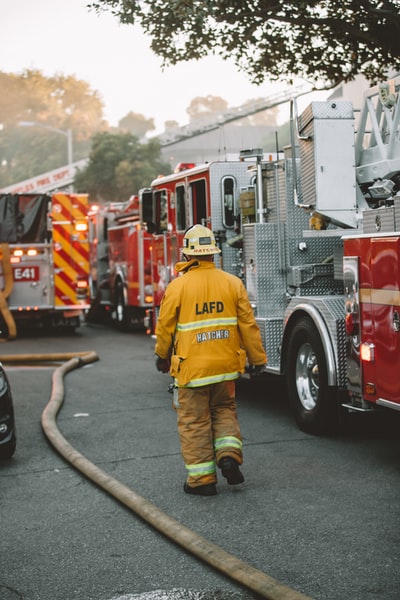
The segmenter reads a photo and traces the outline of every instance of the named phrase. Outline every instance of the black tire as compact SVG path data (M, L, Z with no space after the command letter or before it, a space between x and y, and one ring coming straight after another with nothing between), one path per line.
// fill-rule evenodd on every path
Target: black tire
M127 307L125 303L125 299L123 285L119 280L116 286L115 297L115 321L117 328L121 331L127 331L129 322L128 316L128 312Z
M315 435L320 435L328 432L337 426L338 414L338 402L336 389L328 386L327 366L326 359L320 335L313 321L308 317L302 317L295 324L289 338L288 345L286 377L288 396L292 413L299 428L304 432Z
M101 304L101 298L100 294L97 294L89 309L85 314L85 320L87 323L102 324L109 324L111 314L109 309L109 305L107 305L107 308Z
M13 455L15 451L16 447L16 440L14 436L10 441L0 446L0 459L10 459Z

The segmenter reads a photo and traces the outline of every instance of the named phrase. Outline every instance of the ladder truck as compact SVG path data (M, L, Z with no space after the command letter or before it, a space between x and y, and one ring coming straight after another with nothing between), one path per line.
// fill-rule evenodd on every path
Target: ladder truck
M243 150L237 162L212 163L184 170L152 182L149 200L155 227L154 247L156 271L153 276L159 295L153 307L153 333L162 292L174 274L173 265L178 258L183 231L192 224L203 223L214 231L222 252L217 265L243 279L253 306L268 358L267 372L282 376L286 385L292 413L300 429L311 434L322 434L335 425L342 410L365 412L385 408L400 410L400 388L398 381L400 361L400 77L368 89L359 115L350 102L335 100L312 102L299 116L295 100L291 104L291 142L281 155L266 158L262 150Z
M238 255L230 265L227 255L223 257L224 268L243 276L268 356L267 371L284 376L292 412L300 429L312 434L321 434L334 425L343 407L352 411L367 412L383 407L400 411L400 387L398 377L400 369L400 77L366 90L362 111L357 116L351 103L344 101L313 102L298 116L294 101L291 110L291 143L280 160L265 163L261 151L243 151L242 158L256 160L254 189L242 190L237 219L240 224L239 242L234 242Z

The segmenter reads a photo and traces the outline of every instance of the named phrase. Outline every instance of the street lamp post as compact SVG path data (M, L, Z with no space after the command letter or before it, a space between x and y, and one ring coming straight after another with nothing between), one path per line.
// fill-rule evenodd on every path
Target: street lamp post
M67 139L67 155L68 167L72 172L73 156L73 143L72 132L71 128L64 130L53 127L45 124L32 121L22 121L18 123L19 126L34 127L38 127L50 130L66 137Z

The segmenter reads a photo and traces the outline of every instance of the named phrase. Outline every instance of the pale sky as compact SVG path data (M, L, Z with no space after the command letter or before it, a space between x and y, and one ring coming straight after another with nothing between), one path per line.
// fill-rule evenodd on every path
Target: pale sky
M212 57L200 61L185 63L161 71L161 60L150 51L150 40L136 27L120 24L109 12L98 16L86 8L87 0L0 0L0 70L9 73L20 73L25 69L39 69L46 77L57 74L72 75L88 83L92 90L98 91L104 104L104 116L111 126L115 124L130 111L155 119L156 133L164 131L164 121L173 120L184 126L189 120L186 111L193 97L213 95L223 97L230 107L238 106L248 100L262 98L285 89L285 85L265 83L261 86L252 85L244 72L240 74L234 64Z

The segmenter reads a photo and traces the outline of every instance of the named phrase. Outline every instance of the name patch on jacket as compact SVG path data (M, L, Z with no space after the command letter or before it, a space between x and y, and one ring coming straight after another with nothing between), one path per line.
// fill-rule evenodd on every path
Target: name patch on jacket
M200 343L212 340L227 339L229 338L229 330L221 329L223 330L214 330L197 333L196 336L197 343Z
M196 303L196 315L206 314L219 313L223 312L224 308L224 305L222 301L213 301L209 302L205 302L201 305L200 305Z

